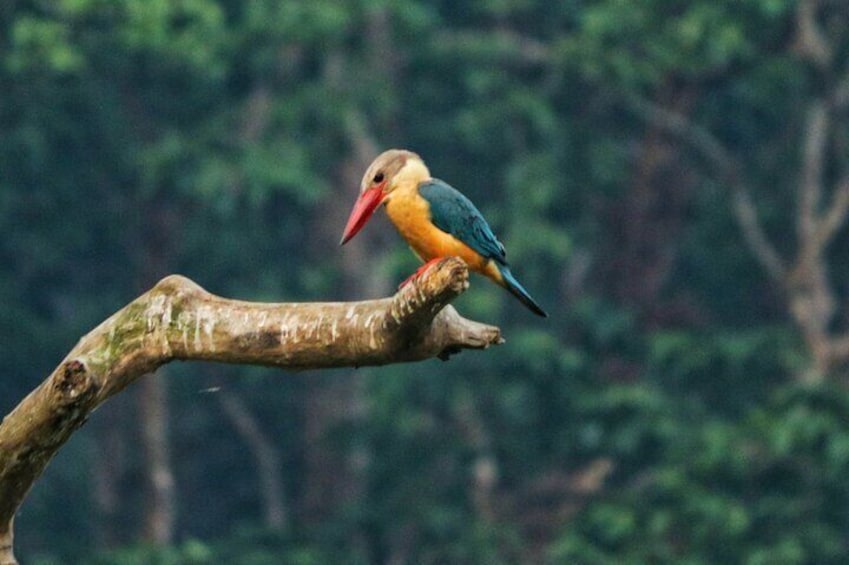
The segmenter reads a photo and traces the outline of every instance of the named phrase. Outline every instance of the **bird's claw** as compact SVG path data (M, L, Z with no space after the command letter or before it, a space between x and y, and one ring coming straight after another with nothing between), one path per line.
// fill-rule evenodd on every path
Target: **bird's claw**
M430 260L418 268L415 272L397 286L399 291L408 284L414 280L418 278L428 270L432 266L438 262L443 258L439 257Z

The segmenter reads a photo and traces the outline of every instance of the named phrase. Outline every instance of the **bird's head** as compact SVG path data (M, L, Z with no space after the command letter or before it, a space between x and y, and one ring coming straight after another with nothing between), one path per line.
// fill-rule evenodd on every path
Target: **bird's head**
M417 154L410 151L398 149L392 149L386 151L377 157L368 168L361 182L359 195L352 210L345 228L340 244L344 244L356 235L367 222L379 205L388 201L396 189L403 186L415 186L420 182L431 177L421 158Z

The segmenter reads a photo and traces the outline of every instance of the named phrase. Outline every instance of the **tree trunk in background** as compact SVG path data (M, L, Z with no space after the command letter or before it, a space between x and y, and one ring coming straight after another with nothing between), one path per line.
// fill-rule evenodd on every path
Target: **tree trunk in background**
M165 546L174 542L177 510L175 478L170 456L169 413L170 415L166 378L161 374L154 374L142 381L138 394L139 422L143 460L142 465L144 488L143 510L141 528L142 540L159 546ZM170 270L175 247L175 236L179 222L173 201L160 195L141 204L145 223L142 227L142 246L139 254L141 262L138 268L140 287L147 288Z
M251 452L256 463L259 486L258 492L263 506L264 527L274 530L287 530L289 519L285 498L285 488L281 477L282 471L281 454L274 441L265 434L260 423L237 394L231 392L218 394L217 398L222 410Z
M99 549L110 549L127 542L127 531L121 525L126 523L127 519L120 492L120 486L127 472L127 420L132 418L122 407L127 405L127 399L119 398L116 402L104 409L100 417L95 420L94 431L96 447L92 456L92 472L94 503L97 511L96 544Z
M365 416L363 371L354 371L346 377L319 375L310 376L305 387L303 419L305 452L305 476L308 480L303 489L302 505L306 519L312 522L319 522L342 506L355 501L365 493L363 480L370 455L362 446L343 453L326 442L328 434L340 426L351 424ZM313 229L319 240L336 247L347 214L356 196L362 173L377 150L377 146L364 133L357 139L363 145L354 149L356 154L343 159L337 183L339 190L316 215ZM345 291L342 299L361 299L382 295L392 287L391 281L375 265L379 263L384 253L369 253L370 243L382 236L373 229L360 234L339 252Z
M138 398L142 430L142 444L144 459L144 474L146 495L143 528L144 539L157 545L168 545L173 542L176 516L175 480L170 460L169 447L167 391L164 376L159 372L143 380Z
M352 425L366 417L363 371L354 371L345 378L332 377L310 378L306 386L304 403L305 483L301 505L307 521L316 522L363 497L366 489L364 480L371 455L367 446L356 446L343 453L326 443L328 434L342 425ZM383 130L393 128L395 123L391 112L367 118L354 107L347 116L345 132L350 153L340 156L335 185L336 190L316 212L313 227L314 241L324 249L336 247L347 216L356 197L362 175L370 162L382 149L366 124L378 122ZM388 231L385 220L378 218L339 252L345 299L359 299L383 295L394 286L383 271L376 267L391 249L382 244ZM391 45L391 36L386 31L388 17L385 8L369 12L364 35L369 46L369 75L391 90L397 82L398 57ZM349 77L345 53L338 52L329 56L325 71L327 82L345 93ZM368 542L363 532L358 532L358 543L368 555Z
M681 159L681 150L658 125L649 123L646 129L627 193L610 207L608 224L611 228L605 260L600 262L599 280L610 287L608 292L624 305L637 311L648 325L656 327L685 324L698 324L700 317L696 307L681 297L663 298L663 293L678 257L682 233L686 224L688 210L697 178ZM692 88L669 87L658 95L658 104L669 106L682 116L687 116L696 96Z
M107 421L100 426L98 434L99 449L95 466L95 503L104 527L98 543L103 548L140 539L153 544L163 546L174 542L176 521L175 478L170 458L169 419L169 405L166 379L156 373L134 390L137 417L115 406L106 407ZM139 202L143 224L138 226L140 246L132 250L138 289L148 288L168 272L173 260L178 218L173 202L160 196ZM134 440L136 429L140 440L141 512L140 523L133 529L113 520L116 513L127 514L117 493L129 469L137 461L131 456L121 458L121 451Z
M470 446L475 456L468 471L470 478L469 499L480 522L493 526L502 518L499 511L496 496L500 472L500 465L493 445L492 434L480 409L482 393L465 387L453 407L456 427L466 443Z

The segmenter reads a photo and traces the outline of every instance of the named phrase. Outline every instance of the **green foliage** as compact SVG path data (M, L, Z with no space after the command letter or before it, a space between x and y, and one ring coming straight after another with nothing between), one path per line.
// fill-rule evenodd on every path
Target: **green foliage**
M786 27L787 17L792 14L793 3L781 0L740 3L732 1L701 3L669 2L665 0L635 3L619 0L591 2L578 18L579 32L562 41L562 57L583 66L590 77L629 89L657 87L671 76L697 80L733 66L750 63L756 54L759 41L767 45L782 32L773 29Z
M801 369L799 346L785 330L764 327L754 331L715 334L696 332L659 332L651 338L648 370L666 389L682 395L695 395L713 405L714 410L744 413L765 400L775 386L782 384L788 375ZM728 390L735 390L734 398L728 398Z
M194 539L188 540L175 547L156 547L143 545L106 552L93 558L90 562L94 565L208 565L220 563L231 563L235 565L315 565L339 560L343 557L315 547L293 543L276 533L247 529L237 532L227 539L219 542L209 543ZM357 563L354 559L342 560L346 562Z
M845 510L849 495L844 479L847 470L845 417L849 416L849 397L845 390L828 387L810 389L793 386L778 388L769 401L742 422L711 421L690 432L681 424L675 437L663 447L667 454L656 464L646 465L607 496L605 501L590 507L569 526L549 553L553 562L606 562L612 559L622 563L661 562L710 563L736 561L751 563L840 563L848 548L843 533L848 524Z

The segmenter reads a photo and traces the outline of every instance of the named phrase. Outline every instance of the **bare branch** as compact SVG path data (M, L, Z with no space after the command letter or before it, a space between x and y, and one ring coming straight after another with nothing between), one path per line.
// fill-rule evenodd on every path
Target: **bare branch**
M816 239L821 247L826 246L843 226L849 213L849 174L842 179L834 190L830 207L822 217L818 223L816 234Z
M833 57L832 47L824 35L817 21L817 10L819 6L819 0L801 0L797 6L797 28L796 47L799 53L821 69L827 69Z
M630 96L628 102L637 115L648 123L677 138L696 150L701 156L717 169L720 177L735 186L741 183L739 171L740 167L733 156L715 136L685 116L669 110L640 97Z
M804 146L802 164L802 171L799 189L799 210L797 220L797 227L800 238L803 242L813 243L814 235L817 229L819 210L822 197L822 184L829 125L829 115L825 104L819 100L815 100L809 108L804 136Z
M849 73L847 73L838 83L835 87L830 101L834 110L839 112L845 110L848 105L849 107Z
M748 246L767 273L774 281L783 284L786 277L786 266L775 248L769 241L758 219L756 207L748 190L740 189L733 191L733 199L735 216Z
M459 49L469 50L473 49L490 60L495 60L503 64L534 65L543 65L552 61L552 51L549 45L533 37L521 34L509 29L499 29L482 33L471 31L441 31L435 38L435 42L442 47L454 50Z
M835 337L830 340L831 349L830 354L835 364L842 364L849 363L849 333Z
M12 553L12 520L17 508L55 453L98 405L145 374L172 360L200 360L273 366L292 369L376 365L443 357L464 348L483 348L503 342L499 328L473 322L460 317L448 303L468 287L468 269L461 260L448 257L427 271L390 298L352 303L307 303L265 304L226 299L211 294L183 276L169 276L84 336L48 379L26 397L0 424L0 564L15 563Z
M264 509L264 523L267 528L281 531L287 527L288 519L283 484L278 475L282 471L281 458L278 448L265 433L255 417L239 396L232 394L218 394L217 399L222 410L228 418L237 432L242 437L252 453L256 462L260 488L260 496Z

